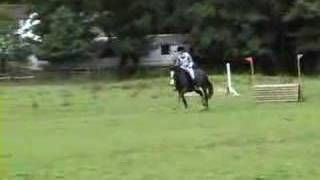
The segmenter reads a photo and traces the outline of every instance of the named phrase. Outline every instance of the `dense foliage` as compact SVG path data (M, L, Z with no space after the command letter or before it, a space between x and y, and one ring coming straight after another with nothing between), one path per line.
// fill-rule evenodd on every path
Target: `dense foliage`
M118 48L120 54L129 54L136 53L135 56L139 57L139 49L143 48L143 38L146 34L167 33L192 33L194 48L202 55L224 59L239 59L244 56L253 55L258 56L288 68L294 59L297 52L318 52L320 43L318 27L320 26L320 2L316 0L285 0L281 1L273 0L196 0L138 0L134 1L126 0L110 0L106 1L100 0L72 0L68 1L56 0L48 2L26 0L21 2L29 2L41 14L43 24L39 30L44 36L51 37L43 39L45 44L51 44L53 39L62 40L60 50L64 49L64 37L72 44L69 48L83 49L79 45L88 40L89 29L85 27L89 24L97 26L104 30L105 34L118 37L120 41ZM76 22L65 26L77 26L78 35L74 34L72 38L60 34L66 34L65 28L71 28L62 26L56 21L57 10L63 7L70 10L71 14L64 17ZM54 33L52 29L60 29L59 32Z

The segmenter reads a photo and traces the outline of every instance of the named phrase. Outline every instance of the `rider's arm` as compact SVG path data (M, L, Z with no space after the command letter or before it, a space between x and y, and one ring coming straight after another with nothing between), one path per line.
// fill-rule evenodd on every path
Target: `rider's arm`
M174 66L180 66L180 63L179 56L175 56L173 62L174 60Z

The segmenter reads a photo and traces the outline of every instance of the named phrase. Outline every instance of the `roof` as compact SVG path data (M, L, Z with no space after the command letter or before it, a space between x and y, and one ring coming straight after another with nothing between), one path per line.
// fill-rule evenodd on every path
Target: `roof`
M148 35L147 38L149 38L153 40L153 43L158 44L177 44L175 45L184 44L190 43L191 39L191 38L190 34L155 34L153 35Z
M11 19L24 19L28 18L28 12L29 10L27 5L19 4L0 4L0 21L1 19L1 18L6 20Z
M170 44L172 45L187 44L191 42L191 35L189 34L151 34L146 36L146 38L152 42L154 44ZM97 36L94 40L96 42L106 42L111 39L117 39L117 37L116 36L108 37L104 35L99 35L101 36Z

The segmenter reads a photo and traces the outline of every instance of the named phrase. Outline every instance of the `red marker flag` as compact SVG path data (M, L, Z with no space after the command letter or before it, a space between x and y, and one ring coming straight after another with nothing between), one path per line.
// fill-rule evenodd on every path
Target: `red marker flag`
M245 60L251 63L253 63L253 57L246 57Z

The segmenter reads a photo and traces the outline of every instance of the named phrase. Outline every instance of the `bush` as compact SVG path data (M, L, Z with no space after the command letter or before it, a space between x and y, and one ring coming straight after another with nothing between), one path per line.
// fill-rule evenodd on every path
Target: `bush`
M8 60L12 61L13 60L17 60L21 61L22 60L26 60L26 57L32 53L32 48L30 44L29 43L21 42L18 37L12 34L7 34L5 35L0 35L0 59L3 60Z

